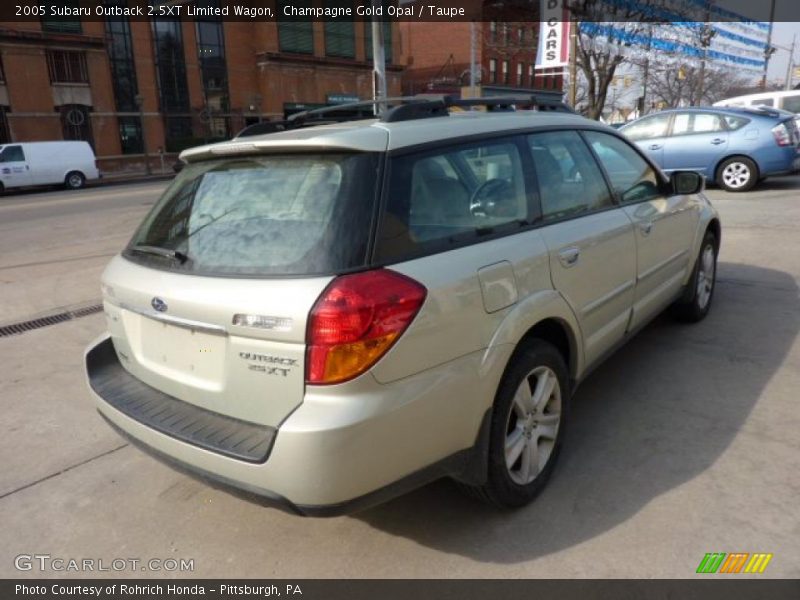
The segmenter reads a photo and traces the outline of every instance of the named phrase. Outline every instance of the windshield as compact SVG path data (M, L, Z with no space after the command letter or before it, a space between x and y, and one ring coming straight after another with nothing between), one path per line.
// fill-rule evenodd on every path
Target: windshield
M329 274L361 267L365 263L377 174L378 157L370 154L297 154L277 156L252 156L203 162L188 165L176 178L142 224L123 254L131 260L159 268L211 275L250 275L273 274L296 275Z

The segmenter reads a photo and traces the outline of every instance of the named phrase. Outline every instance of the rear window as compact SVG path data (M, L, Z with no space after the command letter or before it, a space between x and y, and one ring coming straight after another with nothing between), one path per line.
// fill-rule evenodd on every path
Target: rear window
M281 156L250 156L190 164L179 174L138 230L125 252L126 258L155 267L209 275L300 275L329 274L358 268L365 264L377 177L378 157L371 154L300 154Z

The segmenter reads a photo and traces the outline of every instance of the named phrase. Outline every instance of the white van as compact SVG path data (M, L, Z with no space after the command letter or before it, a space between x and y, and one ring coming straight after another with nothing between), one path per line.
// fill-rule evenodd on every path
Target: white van
M93 151L86 141L53 141L51 142L28 142L7 144L0 146L0 192L13 188L42 185L63 185L69 189L78 189L84 186L86 180L97 179L101 176L97 168Z
M800 114L800 90L790 90L788 91L776 91L759 93L729 98L715 103L714 106L727 107L740 107L763 106L785 110L796 114Z

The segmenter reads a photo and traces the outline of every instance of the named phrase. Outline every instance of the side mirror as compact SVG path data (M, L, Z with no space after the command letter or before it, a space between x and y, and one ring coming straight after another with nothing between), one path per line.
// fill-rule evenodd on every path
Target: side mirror
M671 174L670 179L671 186L674 194L679 195L688 195L700 193L705 189L705 178L701 175L693 171L676 171Z

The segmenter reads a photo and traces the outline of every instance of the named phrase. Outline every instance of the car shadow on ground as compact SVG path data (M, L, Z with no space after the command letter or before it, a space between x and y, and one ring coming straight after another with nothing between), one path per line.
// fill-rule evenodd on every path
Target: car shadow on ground
M732 442L791 347L800 329L800 305L796 280L787 273L740 264L720 263L718 287L708 319L694 326L676 323L667 314L657 319L590 376L575 394L566 442L558 466L548 486L533 504L517 511L501 512L462 495L453 483L443 480L354 516L378 530L409 539L427 547L484 562L513 563L529 560L586 541L626 521L658 496L690 480L711 467Z

